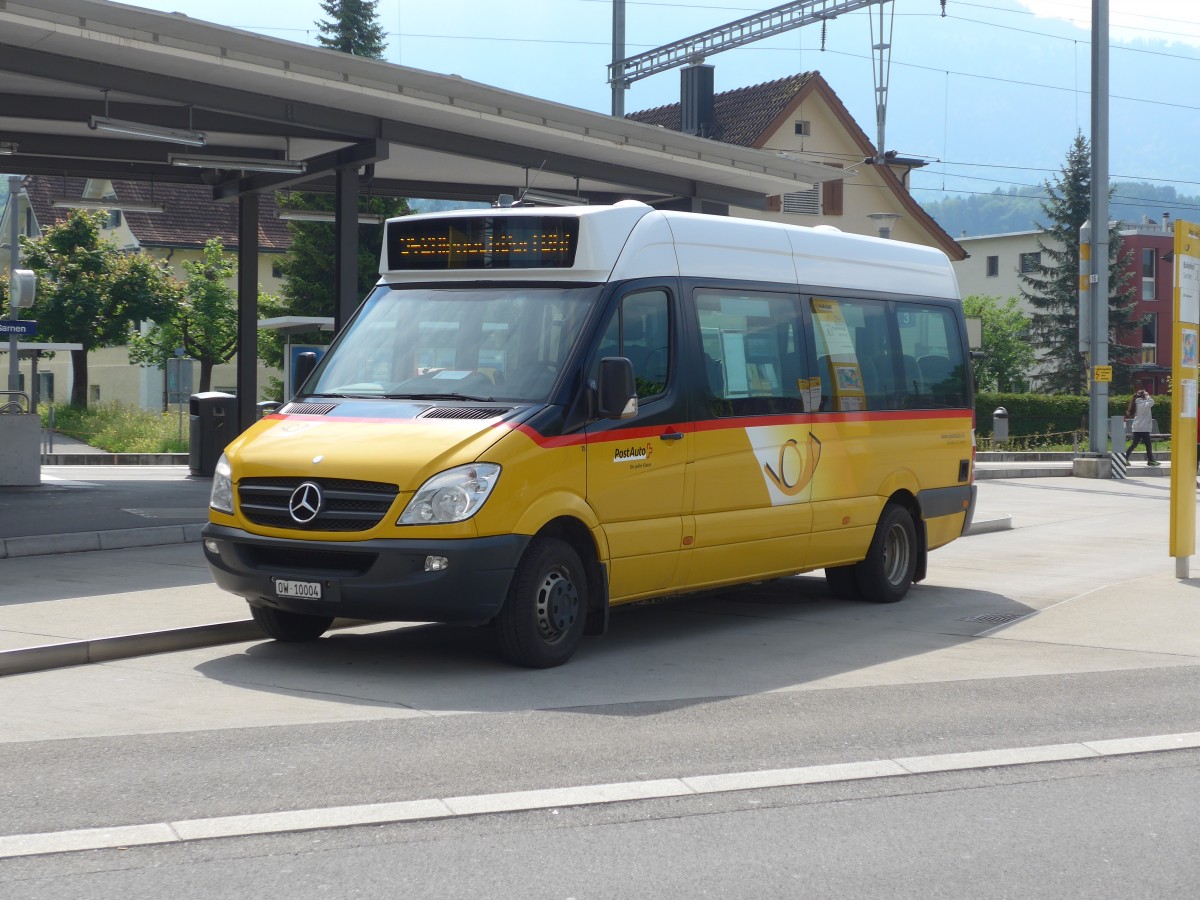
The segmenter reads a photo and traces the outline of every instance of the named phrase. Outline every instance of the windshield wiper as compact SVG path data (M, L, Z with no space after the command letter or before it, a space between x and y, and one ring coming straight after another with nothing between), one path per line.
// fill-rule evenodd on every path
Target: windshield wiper
M385 395L387 399L435 400L443 400L443 399L478 402L496 402L494 397L483 397L452 392L450 393L402 393Z
M359 394L335 392L326 392L324 393L314 393L303 395L307 398L342 398L365 399L374 399L383 395L375 394Z

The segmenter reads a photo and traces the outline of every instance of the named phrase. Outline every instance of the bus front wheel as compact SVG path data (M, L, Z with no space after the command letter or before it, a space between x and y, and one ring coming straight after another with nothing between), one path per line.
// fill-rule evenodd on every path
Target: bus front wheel
M542 537L531 542L517 567L505 602L496 619L496 633L502 655L514 664L530 668L549 668L563 664L573 655L581 642L588 612L586 572L579 556L569 544L559 539Z
M894 603L904 598L913 582L917 559L916 530L911 513L902 506L889 503L883 510L865 559L854 566L855 580L863 600L880 603Z

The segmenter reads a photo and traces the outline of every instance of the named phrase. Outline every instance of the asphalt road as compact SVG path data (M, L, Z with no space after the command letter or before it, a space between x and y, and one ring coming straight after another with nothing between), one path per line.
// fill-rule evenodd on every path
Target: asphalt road
M291 834L15 861L1 870L12 896L33 899L83 895L96 900L155 900L164 896L242 898L289 897L554 898L848 898L1161 898L1193 896L1200 869L1196 849L1194 804L1200 755L1137 758L1112 765L1093 763L1060 764L882 782L725 795L715 799L663 801L476 817L470 820Z
M1200 735L1200 636L1195 628L1199 581L1175 579L1166 547L1169 505L1164 483L1115 484L1046 479L980 485L984 511L1013 514L1014 530L963 539L933 555L929 580L900 605L845 604L830 598L820 577L801 577L733 594L617 611L610 636L588 642L569 666L541 672L510 669L496 659L487 631L386 625L352 629L303 647L254 642L0 679L0 766L6 774L0 823L0 856L27 840L33 855L0 857L0 887L15 897L468 897L1191 897L1200 867ZM1190 748L1092 756L1085 748L1123 739L1191 734ZM437 817L367 824L378 805L409 802L450 809ZM596 785L655 786L641 799L598 803ZM881 766L875 776L837 780L812 773L864 762ZM93 849L47 854L81 828ZM313 817L307 826L249 817L275 812ZM708 778L728 787L701 793L670 790ZM779 769L794 773L777 788L753 785ZM512 801L511 812L471 812L495 806L499 792ZM198 841L188 836L222 827L232 836ZM952 770L947 754L980 754Z

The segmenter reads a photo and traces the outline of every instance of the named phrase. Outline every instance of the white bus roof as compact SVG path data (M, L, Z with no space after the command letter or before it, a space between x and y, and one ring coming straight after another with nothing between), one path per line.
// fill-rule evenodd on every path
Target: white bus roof
M482 217L572 219L578 222L577 248L572 266L541 268L508 268L388 269L388 240L381 258L381 279L387 284L476 281L576 281L594 283L649 277L707 278L955 299L959 296L954 272L946 255L936 248L842 232L829 226L808 227L775 222L658 210L637 201L624 201L613 206L523 207L484 210L470 209L403 217L388 222L411 228L433 220L478 219Z

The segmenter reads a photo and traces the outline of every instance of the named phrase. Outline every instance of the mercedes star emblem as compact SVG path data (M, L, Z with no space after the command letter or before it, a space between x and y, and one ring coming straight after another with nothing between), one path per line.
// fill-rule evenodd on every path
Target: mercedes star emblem
M300 484L291 494L288 504L288 510L293 520L299 524L309 524L316 518L320 511L323 503L323 498L319 487L316 483L306 481Z

